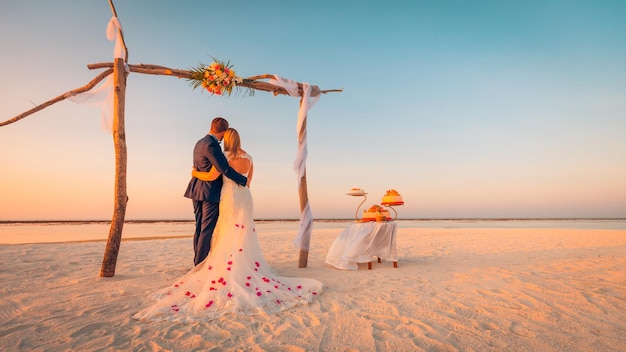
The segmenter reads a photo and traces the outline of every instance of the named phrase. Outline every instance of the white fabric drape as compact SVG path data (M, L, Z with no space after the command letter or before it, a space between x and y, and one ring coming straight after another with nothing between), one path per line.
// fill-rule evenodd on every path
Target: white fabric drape
M305 173L306 168L307 148L307 141L304 121L309 111L319 99L321 95L319 90L315 90L307 82L302 82L302 99L298 114L297 131L299 139L298 151L294 164L294 168L297 172L298 176L298 188L300 188L301 180ZM308 198L304 208L301 212L299 232L294 242L295 245L304 250L308 251L310 246L310 237L313 218L309 205ZM288 92L290 96L300 96L297 82L274 75L274 79L269 80L270 83L283 88Z
M122 28L118 18L113 16L108 23L106 31L107 39L115 42L114 51L114 58L125 58L125 52L124 43L122 37Z
M100 126L103 131L112 133L113 129L113 108L114 94L113 96L114 82L113 76L112 74L107 77L95 88L83 93L71 96L67 99L79 104L89 104L101 108L101 117Z
M397 262L397 250L396 245L397 225L395 221L377 222L371 222L362 223L356 222L350 225L345 229L341 233L333 242L330 247L325 262L339 269L348 270L358 270L358 263L372 262L372 258L375 257L388 261Z
M113 120L114 82L113 75L109 75L98 87L83 93L71 96L67 98L76 103L81 104L85 103L96 106L101 107L101 130L112 133L113 131ZM122 35L122 28L118 18L113 16L108 23L106 31L107 39L111 41L115 41L114 50L113 54L115 59L120 58L125 59L125 50ZM125 62L125 68L126 72L131 72L128 66Z

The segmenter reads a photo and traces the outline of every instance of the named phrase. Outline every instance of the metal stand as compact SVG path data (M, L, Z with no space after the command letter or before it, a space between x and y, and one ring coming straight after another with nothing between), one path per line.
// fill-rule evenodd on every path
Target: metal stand
M363 200L358 206L355 213L355 219L358 221L360 219L359 214L360 207L361 207L363 203L367 200L367 193L360 189L354 189L349 193L347 193L347 195L354 196L363 196L364 198Z
M391 211L392 209L394 213L394 217L393 220L396 220L397 219L397 215L398 215L396 210L391 206L390 205L386 205L386 207L391 209Z
M367 196L365 195L363 195L364 199L358 206L355 213L355 219L358 221L360 219L359 216L359 212L360 208L365 201L367 200Z
M394 216L393 220L396 220L398 215L397 212L392 205L382 203L381 205L385 207L389 208L394 211L395 216Z

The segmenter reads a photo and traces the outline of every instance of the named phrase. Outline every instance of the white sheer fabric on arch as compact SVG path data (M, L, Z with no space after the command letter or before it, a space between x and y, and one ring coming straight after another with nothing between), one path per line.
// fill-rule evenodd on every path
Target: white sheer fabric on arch
M113 76L112 74L107 77L95 88L89 91L83 93L70 96L68 99L79 104L87 104L101 108L101 115L100 126L102 130L111 133L113 130L113 102L114 98L113 91Z
M319 99L321 95L318 89L315 95L313 95L314 89L307 82L302 82L303 92L300 108L298 113L297 130L299 138L298 152L294 164L294 168L298 175L298 186L299 188L306 169L306 160L308 152L306 131L304 128L304 121L309 111ZM310 249L310 238L313 219L311 210L308 201L301 211L300 226L298 234L293 243L298 247L307 251ZM270 83L283 88L288 92L290 96L300 96L297 82L275 75L274 78L269 80Z
M101 130L112 133L113 131L113 114L114 82L112 74L107 77L95 88L89 91L73 95L67 99L79 104L89 104L101 108ZM106 31L107 39L115 42L113 54L115 59L120 58L125 58L125 50L122 35L122 28L119 19L113 16L108 23ZM126 62L125 69L126 73L131 72Z

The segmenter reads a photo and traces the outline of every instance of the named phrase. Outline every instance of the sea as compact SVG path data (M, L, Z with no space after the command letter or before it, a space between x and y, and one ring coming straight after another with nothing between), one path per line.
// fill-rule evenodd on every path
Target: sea
M106 241L109 235L110 221L99 220L79 221L0 221L0 245L7 245L37 243L80 242L89 241ZM626 218L574 218L572 219L399 219L395 220L399 229L408 228L513 228L590 229L626 230ZM127 220L124 224L122 235L122 240L138 240L166 238L192 237L194 230L194 222L190 220ZM258 232L267 235L275 233L297 233L300 226L299 220L287 219L260 219L255 221ZM317 229L337 229L338 233L356 220L352 219L318 219L313 221L313 232Z

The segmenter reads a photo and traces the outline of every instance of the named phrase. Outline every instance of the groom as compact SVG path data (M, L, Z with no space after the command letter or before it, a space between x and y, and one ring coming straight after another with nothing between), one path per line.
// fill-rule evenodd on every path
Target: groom
M219 214L219 201L223 182L222 175L226 176L242 186L246 185L248 179L230 167L220 147L220 143L229 125L228 121L221 117L216 117L212 122L210 132L195 144L193 156L194 168L200 171L208 171L214 166L221 174L215 181L203 181L193 177L190 181L184 196L191 199L193 203L195 218L194 249L194 265L201 263L208 255L210 248L212 235L216 225Z

